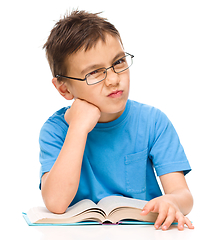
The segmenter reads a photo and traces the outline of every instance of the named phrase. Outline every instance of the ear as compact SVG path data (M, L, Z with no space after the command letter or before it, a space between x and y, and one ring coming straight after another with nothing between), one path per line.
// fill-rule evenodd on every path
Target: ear
M60 94L67 100L71 100L75 97L73 95L67 87L66 83L62 82L63 81L58 81L57 78L53 78L52 81L53 84Z

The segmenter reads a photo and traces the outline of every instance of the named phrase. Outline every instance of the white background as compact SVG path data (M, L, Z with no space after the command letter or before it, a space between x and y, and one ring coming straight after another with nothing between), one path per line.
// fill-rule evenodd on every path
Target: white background
M165 112L174 125L177 131L193 170L186 178L195 200L195 205L190 217L194 222L203 221L201 216L205 215L206 210L210 209L210 202L208 198L211 191L211 180L212 118L211 97L212 77L212 2L204 0L157 0L105 1L89 0L67 1L63 0L57 1L44 0L30 1L24 0L14 1L7 1L1 2L0 11L1 30L0 45L0 96L1 112L0 123L1 147L1 172L0 176L1 188L1 215L5 216L13 212L14 219L20 216L22 211L26 211L31 207L43 204L39 189L39 149L38 140L40 128L47 118L57 110L72 103L62 98L51 83L51 73L42 47L54 25L65 12L74 8L84 9L93 12L104 11L102 15L115 25L120 32L126 51L135 55L134 64L131 69L131 86L130 99L155 106Z

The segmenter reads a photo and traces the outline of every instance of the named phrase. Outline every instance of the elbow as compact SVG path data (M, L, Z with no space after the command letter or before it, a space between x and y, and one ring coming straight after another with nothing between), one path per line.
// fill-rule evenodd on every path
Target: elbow
M66 209L62 208L47 208L49 211L55 214L64 214L65 213L67 208Z
M65 213L70 203L69 204L66 200L65 202L60 196L60 198L56 197L55 196L51 194L47 194L47 192L43 191L43 188L42 191L42 197L45 205L48 210L53 213L57 214L61 214Z
M44 179L43 182L42 183L41 194L45 205L48 210L53 213L57 214L61 214L65 213L67 209L72 201L75 195L69 195L63 193L67 192L65 190L59 191L58 188L56 189L48 186L46 181L44 181L48 179Z
M67 204L64 204L60 202L49 200L44 200L45 205L47 209L51 212L55 214L61 214L65 213L68 207Z

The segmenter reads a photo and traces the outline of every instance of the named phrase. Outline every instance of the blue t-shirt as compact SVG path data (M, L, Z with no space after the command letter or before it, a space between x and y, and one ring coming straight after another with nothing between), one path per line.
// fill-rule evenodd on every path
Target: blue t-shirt
M77 193L71 204L72 205L83 199L90 199L96 203L101 199L110 195L120 195L149 201L154 198L162 195L161 191L156 178L155 173L159 176L169 173L179 171L184 171L184 174L188 173L191 169L177 134L172 124L163 112L153 107L130 100L128 99L125 110L119 118L111 122L105 123L97 123L94 129L88 135L83 158L79 185ZM43 126L40 133L40 157L41 169L40 178L46 172L50 171L56 160L64 143L68 128L69 127L64 118L64 114L68 108L62 108L49 118Z

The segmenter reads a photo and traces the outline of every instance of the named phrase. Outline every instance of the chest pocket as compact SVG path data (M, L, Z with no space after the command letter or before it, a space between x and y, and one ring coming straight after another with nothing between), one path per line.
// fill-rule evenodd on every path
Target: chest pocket
M142 193L146 191L146 169L147 163L148 149L146 149L142 151L134 154L132 154L125 156L125 174L126 188L127 192L136 193Z

